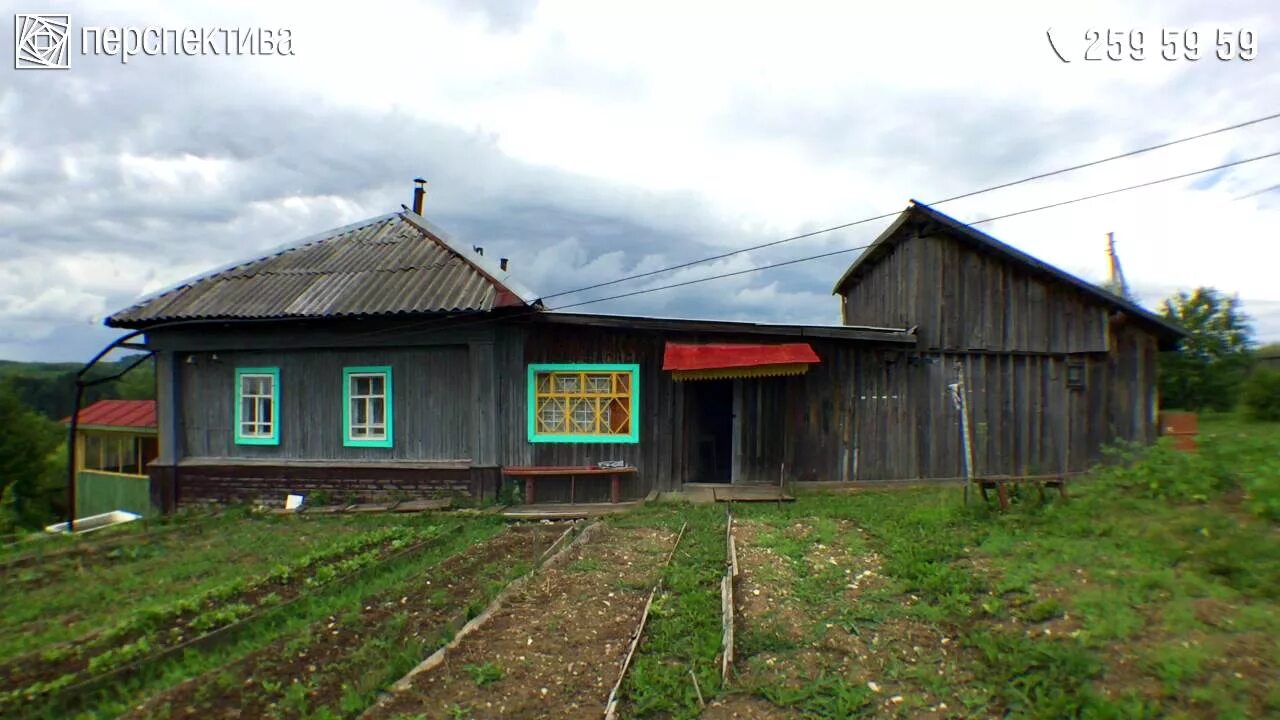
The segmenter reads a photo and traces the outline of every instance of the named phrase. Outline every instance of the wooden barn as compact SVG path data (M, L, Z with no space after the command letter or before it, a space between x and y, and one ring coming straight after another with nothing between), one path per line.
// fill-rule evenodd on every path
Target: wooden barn
M1185 331L1131 302L1047 264L923 204L913 203L861 254L835 285L845 324L869 323L909 325L918 339L917 354L883 368L879 391L858 395L859 411L891 417L892 429L873 454L864 453L855 479L946 478L963 474L963 455L953 421L938 405L950 385L960 379L971 418L975 472L979 475L1057 475L1083 471L1100 460L1102 447L1117 440L1149 444L1158 435L1157 353L1176 348Z
M347 226L179 284L108 318L112 327L146 329L146 344L156 355L160 453L150 466L153 501L162 506L234 500L282 501L287 492L367 499L458 493L495 498L505 475L521 478L536 502L633 499L698 483L853 482L953 478L962 475L960 417L949 386L961 375L970 401L979 472L1066 472L1083 468L1113 439L1149 440L1154 434L1154 352L1177 341L1179 331L1142 310L918 204L908 209L838 283L845 316L843 326L781 325L552 312L514 279L504 259L496 263L408 210Z

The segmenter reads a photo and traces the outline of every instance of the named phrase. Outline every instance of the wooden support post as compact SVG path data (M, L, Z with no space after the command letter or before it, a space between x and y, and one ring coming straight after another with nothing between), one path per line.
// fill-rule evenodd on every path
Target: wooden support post
M611 503L616 504L620 502L620 494L621 490L620 486L621 478L620 474L615 473L611 475L611 487L610 491Z
M525 477L525 504L530 505L534 504L535 498L535 490L534 486L535 482L535 477L531 475Z
M1009 501L1007 483L1002 479L996 480L996 486L997 494L1001 511L1007 511L1009 507Z

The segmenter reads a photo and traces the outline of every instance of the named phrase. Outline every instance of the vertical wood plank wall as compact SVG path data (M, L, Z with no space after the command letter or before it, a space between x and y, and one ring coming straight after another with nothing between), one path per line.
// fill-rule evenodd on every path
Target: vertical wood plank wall
M180 363L182 445L185 457L210 458L418 460L469 460L473 458L475 403L471 381L472 364L466 345L409 348L315 349L257 351L229 351L196 354L191 361ZM387 364L392 367L393 446L389 448L343 446L343 367ZM280 371L279 407L280 443L275 446L234 444L234 380L236 367L278 367Z
M963 474L958 417L946 387L956 379L958 362L966 383L974 440L976 474L1034 474L1084 471L1101 459L1101 448L1114 441L1152 442L1155 438L1157 340L1153 335L1075 289L950 237L925 234L898 243L859 277L842 298L846 324L918 325L921 356L898 363L883 355L867 354L857 370L859 390L855 405L857 480L958 477ZM1083 387L1067 388L1067 367L1082 365Z

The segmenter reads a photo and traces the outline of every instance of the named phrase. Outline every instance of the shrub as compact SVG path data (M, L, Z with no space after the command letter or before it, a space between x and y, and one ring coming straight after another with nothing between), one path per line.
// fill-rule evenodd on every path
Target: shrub
M1266 421L1280 421L1280 370L1268 368L1257 368L1253 374L1246 380L1243 391L1243 400L1246 411L1252 419Z

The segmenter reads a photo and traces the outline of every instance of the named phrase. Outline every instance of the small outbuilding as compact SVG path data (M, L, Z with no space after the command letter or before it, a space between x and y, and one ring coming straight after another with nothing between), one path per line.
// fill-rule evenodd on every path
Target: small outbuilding
M133 400L105 399L81 409L78 416L76 434L76 518L120 510L145 515L152 512L148 464L157 457L159 450L155 400ZM70 416L62 421L70 423Z

